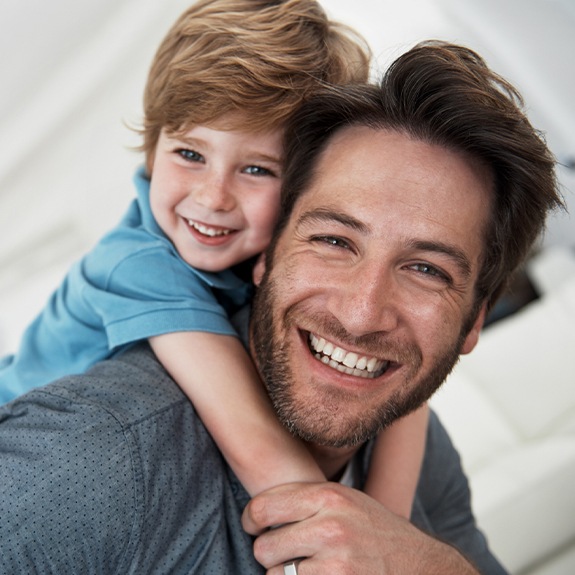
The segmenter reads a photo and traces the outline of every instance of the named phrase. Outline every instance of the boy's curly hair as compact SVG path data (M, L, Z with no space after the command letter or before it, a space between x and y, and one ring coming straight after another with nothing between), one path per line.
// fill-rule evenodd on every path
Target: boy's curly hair
M172 27L159 47L151 66L144 95L143 145L147 167L150 174L156 145L162 128L171 133L182 132L197 124L207 125L224 116L230 121L229 129L269 130L280 127L301 103L323 86L366 82L369 76L370 52L364 40L350 28L329 19L316 0L199 0L183 13Z

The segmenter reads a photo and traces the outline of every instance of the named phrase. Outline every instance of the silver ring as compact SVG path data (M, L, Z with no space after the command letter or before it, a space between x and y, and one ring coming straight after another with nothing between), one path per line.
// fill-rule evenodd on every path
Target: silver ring
M284 571L284 575L298 575L297 566L297 565L296 561L291 561L289 562L284 564L283 567Z

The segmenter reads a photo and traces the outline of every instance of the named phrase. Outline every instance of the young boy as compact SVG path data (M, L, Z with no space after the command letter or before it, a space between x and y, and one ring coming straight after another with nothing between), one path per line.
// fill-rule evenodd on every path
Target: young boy
M86 256L72 268L41 314L26 331L19 353L0 363L0 398L4 401L67 374L80 372L134 342L147 338L156 356L190 399L236 474L251 495L278 484L293 481L320 481L325 479L307 451L277 421L256 372L227 317L249 300L251 262L269 243L280 201L283 124L300 103L323 86L367 81L369 62L368 50L349 29L329 21L315 0L200 0L178 19L160 46L150 70L144 98L143 146L146 166L135 175L137 197L120 223ZM408 517L422 457L426 414L424 410L381 434L376 450L375 470L368 484L371 493L391 509Z

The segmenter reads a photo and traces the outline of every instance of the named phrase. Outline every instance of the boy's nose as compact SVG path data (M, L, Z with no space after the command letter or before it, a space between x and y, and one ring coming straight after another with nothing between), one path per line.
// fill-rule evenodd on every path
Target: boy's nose
M195 189L192 193L195 201L199 204L213 211L231 211L236 205L233 189L233 185L226 176L218 174L205 178Z

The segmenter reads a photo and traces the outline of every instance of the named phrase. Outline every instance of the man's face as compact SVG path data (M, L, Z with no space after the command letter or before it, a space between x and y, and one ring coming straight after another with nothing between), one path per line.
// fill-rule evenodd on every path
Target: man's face
M252 318L253 354L281 420L306 441L336 448L361 443L399 416L422 404L443 381L460 355L474 348L483 319L483 310L473 319L474 289L480 267L484 232L490 208L491 183L486 171L459 154L391 131L355 126L337 132L321 156L310 188L300 197L276 247L272 268L265 272L254 305Z

